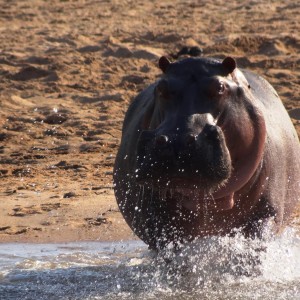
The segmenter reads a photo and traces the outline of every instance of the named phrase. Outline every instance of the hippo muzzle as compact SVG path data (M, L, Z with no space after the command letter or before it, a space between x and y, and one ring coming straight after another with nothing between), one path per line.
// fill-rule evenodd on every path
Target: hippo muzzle
M138 140L136 160L136 181L140 184L149 186L155 189L173 189L181 193L193 190L197 190L197 192L211 191L215 191L227 181L231 174L231 157L226 145L224 134L219 126L213 122L213 117L209 114L194 114L181 120L181 126L174 128L167 127L168 122L166 122L155 130L148 130L142 131Z

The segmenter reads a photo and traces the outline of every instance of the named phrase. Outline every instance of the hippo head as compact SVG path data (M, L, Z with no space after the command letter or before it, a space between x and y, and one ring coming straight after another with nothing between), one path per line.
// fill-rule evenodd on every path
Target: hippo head
M233 193L239 185L237 177L243 160L240 153L245 153L243 146L247 147L247 141L253 139L254 131L250 132L241 129L243 121L248 122L254 114L251 105L247 104L245 90L250 88L246 82L244 77L238 81L236 77L236 64L234 59L228 57L221 61L204 58L187 58L171 64L167 58L162 57L159 62L159 66L165 75L156 83L153 92L153 101L149 106L141 125L142 129L137 143L137 147L135 171L136 181L140 184L172 194L172 198L181 202L186 209L195 210L201 208L204 196L211 195L216 199L227 199L218 209L230 209L233 204ZM234 116L239 113L239 117Z

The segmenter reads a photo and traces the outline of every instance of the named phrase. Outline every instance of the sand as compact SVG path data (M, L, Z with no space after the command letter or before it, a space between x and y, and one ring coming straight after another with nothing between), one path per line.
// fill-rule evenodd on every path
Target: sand
M60 0L48 1L37 0L25 1L15 0L7 1L1 0L0 5L0 232L0 242L57 242L85 240L123 240L135 238L125 223L116 204L112 187L112 169L121 134L121 127L125 111L135 95L160 75L157 63L159 56L175 54L184 46L199 46L203 51L203 55L223 58L228 55L235 57L240 67L250 69L265 77L277 90L300 135L300 57L299 14L300 4L287 1L272 0L212 1L129 1Z

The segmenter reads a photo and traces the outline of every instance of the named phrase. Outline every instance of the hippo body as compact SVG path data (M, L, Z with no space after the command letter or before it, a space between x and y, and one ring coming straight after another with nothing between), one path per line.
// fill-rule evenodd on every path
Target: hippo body
M126 221L135 233L153 249L160 249L171 243L179 243L210 235L225 235L240 231L247 237L260 237L266 220L274 218L274 230L279 231L289 220L300 199L300 146L296 131L278 95L271 85L261 77L249 71L238 69L234 60L229 57L222 61L208 58L187 58L171 63L163 56L158 63L164 74L162 78L142 91L130 105L124 120L121 144L116 158L114 171L115 194L120 209Z

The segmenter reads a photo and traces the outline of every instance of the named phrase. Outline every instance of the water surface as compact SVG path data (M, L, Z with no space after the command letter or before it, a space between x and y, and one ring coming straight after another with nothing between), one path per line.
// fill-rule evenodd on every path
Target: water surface
M0 299L126 299L244 299L262 299L266 300L283 299L300 299L300 239L292 229L288 229L280 238L271 238L262 246L260 241L248 241L239 236L232 238L227 237L219 238L213 237L200 240L185 246L175 254L171 246L162 254L158 256L147 249L146 245L141 242L134 241L110 243L88 242L57 244L0 244Z

